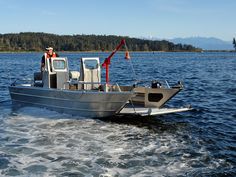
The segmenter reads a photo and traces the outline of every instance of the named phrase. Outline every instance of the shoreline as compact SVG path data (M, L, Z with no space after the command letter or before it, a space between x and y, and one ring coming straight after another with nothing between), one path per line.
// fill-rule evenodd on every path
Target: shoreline
M128 52L137 53L203 53L210 52L208 53L213 52L220 52L231 53L236 52L236 51L232 50L203 50L201 51L130 51ZM54 52L65 53L108 53L113 51L56 51ZM0 53L43 53L46 51L0 51ZM122 53L126 51L124 51L119 51L116 53Z

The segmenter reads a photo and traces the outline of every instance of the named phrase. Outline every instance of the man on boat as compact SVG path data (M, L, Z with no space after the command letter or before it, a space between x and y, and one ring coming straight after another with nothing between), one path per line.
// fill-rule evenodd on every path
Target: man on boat
M47 49L46 47L47 53L46 51L42 57L41 64L41 72L44 70L45 64L46 59L49 58L49 62L51 62L51 58L55 57L59 57L59 55L58 54L54 52L52 47L48 47Z

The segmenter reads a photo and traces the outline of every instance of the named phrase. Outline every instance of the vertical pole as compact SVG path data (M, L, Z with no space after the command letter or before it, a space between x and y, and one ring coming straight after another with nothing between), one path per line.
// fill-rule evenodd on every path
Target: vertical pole
M109 66L110 65L106 64L106 84L110 83L109 82Z

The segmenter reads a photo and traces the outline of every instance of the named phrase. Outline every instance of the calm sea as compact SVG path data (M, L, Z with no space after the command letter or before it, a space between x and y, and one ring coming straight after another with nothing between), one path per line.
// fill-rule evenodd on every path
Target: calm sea
M111 118L106 120L92 119L83 119L77 116L61 114L45 109L26 107L13 111L7 86L15 80L25 78L32 78L34 72L39 70L42 53L0 53L0 60L0 176L108 176L136 176L236 176L236 53L131 53L132 62L123 59L124 54L119 53L112 59L110 76L111 81L127 85L133 84L133 80L144 80L143 84L149 86L152 80L167 80L172 85L182 80L186 88L167 104L176 107L191 104L195 110L190 112L166 115L146 118L136 117ZM109 53L58 53L62 56L68 56L71 71L79 69L80 57L100 57L102 62Z

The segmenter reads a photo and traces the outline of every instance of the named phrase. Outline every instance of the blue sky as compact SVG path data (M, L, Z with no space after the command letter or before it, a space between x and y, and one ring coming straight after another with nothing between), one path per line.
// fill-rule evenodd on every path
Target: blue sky
M37 32L43 32L61 34L79 34L118 35L136 37L153 37L163 39L169 39L177 37L191 37L195 36L210 37L216 37L224 40L231 41L233 37L236 37L236 24L235 22L236 0L37 0L0 0L0 20L1 22L0 33Z

